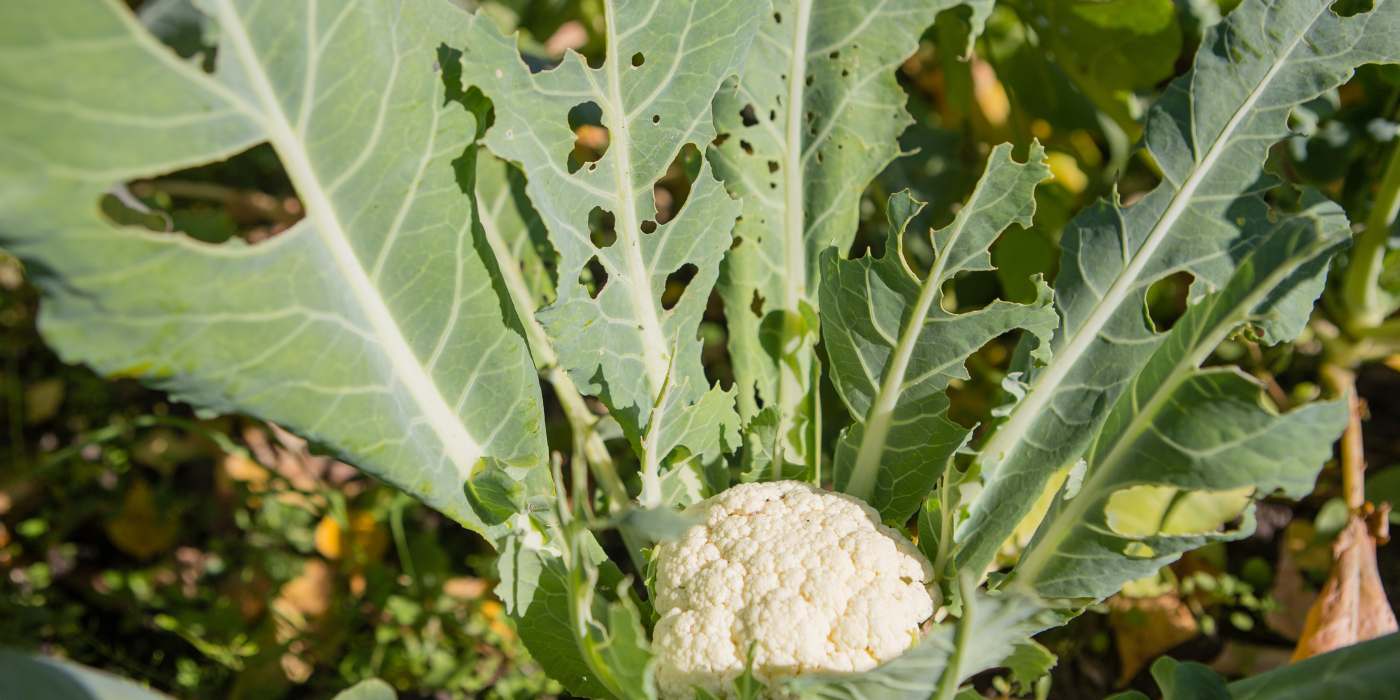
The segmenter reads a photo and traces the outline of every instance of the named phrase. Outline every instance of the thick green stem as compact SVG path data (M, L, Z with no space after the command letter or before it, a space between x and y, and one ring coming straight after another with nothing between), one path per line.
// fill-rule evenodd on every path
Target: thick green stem
M1344 272L1342 297L1345 307L1347 330L1354 333L1379 326L1388 314L1380 301L1379 278L1383 269L1387 241L1392 227L1400 210L1400 145L1393 147L1365 230L1355 238L1349 261Z
M973 587L964 585L962 589L963 593L963 606L962 617L957 623L954 647L941 678L936 700L953 700L958 693L962 672L964 651L969 643L974 625L978 622L976 614L976 604ZM964 578L962 583L967 584L971 582L969 578Z
M598 419L588 407L577 387L560 367L547 335L535 316L537 304L500 230L492 207L479 206L479 217L489 245L495 254L502 279L515 307L537 368L550 382L573 432L584 436L584 455L599 484L604 488L610 499L610 512L617 513L624 508L629 499L625 486L617 474L614 462L603 441L594 428Z

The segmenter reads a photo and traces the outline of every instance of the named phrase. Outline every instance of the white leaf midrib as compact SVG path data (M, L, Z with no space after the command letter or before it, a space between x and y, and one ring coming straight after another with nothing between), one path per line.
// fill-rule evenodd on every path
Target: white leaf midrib
M1292 260L1272 271L1214 325L1199 334L1192 350L1181 357L1166 378L1151 389L1145 404L1140 404L1136 380L1130 385L1128 397L1137 408L1132 418L1116 436L1108 436L1114 441L1107 455L1092 466L1093 473L1086 478L1075 497L1054 519L1043 526L1045 531L1024 554L1018 571L1023 579L1032 583L1072 528L1081 521L1088 508L1099 500L1096 495L1127 458L1129 450L1136 445L1138 437L1152 425L1158 413L1175 394L1177 388L1200 370L1200 366L1230 333L1249 318L1250 312L1265 300L1270 293L1300 266L1326 248L1331 239L1317 242L1295 255Z
M984 189L998 163L994 154L984 174L957 217L944 245L937 254L934 265L923 283L918 297L885 371L884 379L866 420L866 428L847 489L850 494L868 501L876 481L875 477L893 424L893 414L903 393L908 366L932 305L941 299L942 286L948 276L958 269L948 270L949 258L972 216L981 211L977 204L982 197ZM901 256L897 235L892 230L885 256ZM901 257L895 261L907 274L908 269ZM1012 189L1008 187L998 200L1007 196Z
M1036 379L1024 398L1013 411L1007 422L995 431L977 459L1002 462L1021 444L1030 425L1042 412L1056 393L1057 388L1075 366L1113 314L1125 300L1157 249L1170 234L1177 221L1191 204L1195 193L1220 156L1233 142L1234 133L1252 112L1254 106L1271 85L1274 78L1290 60L1293 52L1320 15L1328 9L1328 4L1319 2L1318 11L1302 28L1289 46L1278 54L1279 58L1227 123L1193 171L1174 196L1171 202L1128 265L1102 297L1066 347L1057 353L1051 363ZM1196 121L1193 116L1192 133L1194 139Z
M615 154L614 171L617 182L618 225L619 243L623 245L627 269L625 283L629 288L632 305L638 317L650 398L656 401L666 382L671 353L663 335L656 301L653 297L647 267L642 255L639 223L636 211L637 202L632 185L631 142L618 69L620 45L615 4L612 0L604 2L608 54L604 61L608 84L608 92L602 101L604 110L612 124L609 151Z
M231 0L212 0L218 11L222 35L242 65L262 106L261 119L270 141L287 171L336 267L365 314L395 374L404 384L426 423L438 437L448 458L462 475L469 475L474 464L482 455L482 447L471 437L411 349L385 303L354 252L347 233L277 97L264 67L258 60L250 38Z

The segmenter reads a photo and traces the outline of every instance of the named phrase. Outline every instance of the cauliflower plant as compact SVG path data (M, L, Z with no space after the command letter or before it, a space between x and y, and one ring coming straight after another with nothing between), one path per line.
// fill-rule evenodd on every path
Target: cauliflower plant
M776 697L774 682L800 674L847 674L865 671L906 651L918 637L920 624L934 614L934 604L923 583L932 578L932 566L900 532L880 524L878 512L852 496L826 492L800 481L741 484L693 507L705 513L705 522L689 528L681 538L656 549L655 609L660 616L652 642L657 658L655 676L662 699L691 700L696 685L723 699L737 697L731 681L742 672L749 643L757 641L753 675L770 685L769 697Z

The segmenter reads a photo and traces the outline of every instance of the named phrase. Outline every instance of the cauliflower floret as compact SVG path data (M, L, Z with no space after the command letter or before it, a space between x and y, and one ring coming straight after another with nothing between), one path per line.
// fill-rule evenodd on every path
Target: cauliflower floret
M934 613L934 604L923 583L932 578L932 566L900 532L880 524L878 512L852 496L826 492L800 481L741 484L691 508L706 515L705 523L690 527L679 540L659 546L656 553L655 608L660 615L652 641L657 660L655 676L663 700L692 700L696 685L721 698L736 698L732 682L742 671L749 643L757 641L753 674L773 689L776 681L802 674L845 674L863 672L906 651L917 638L920 624Z

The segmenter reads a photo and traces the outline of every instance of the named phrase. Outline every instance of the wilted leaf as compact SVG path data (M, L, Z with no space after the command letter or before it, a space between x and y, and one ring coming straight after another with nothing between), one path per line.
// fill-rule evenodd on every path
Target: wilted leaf
M48 421L56 415L61 407L65 393L65 382L60 378L48 378L32 383L24 389L24 419L27 424L34 425Z
M138 476L128 488L115 518L107 523L106 532L110 541L122 551L142 560L146 560L172 547L180 533L180 523L177 515L170 512L160 512L157 508L152 488L148 482Z
M1118 595L1109 599L1110 621L1120 662L1120 670L1116 686L1123 687L1151 660L1182 643L1199 635L1199 627L1191 611L1174 591L1156 597L1136 599Z
M1297 661L1379 637L1397 632L1397 621L1387 599L1376 563L1376 540L1365 518L1354 513L1334 544L1335 561L1327 582L1308 614L1306 624L1292 658Z

